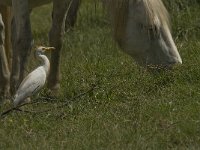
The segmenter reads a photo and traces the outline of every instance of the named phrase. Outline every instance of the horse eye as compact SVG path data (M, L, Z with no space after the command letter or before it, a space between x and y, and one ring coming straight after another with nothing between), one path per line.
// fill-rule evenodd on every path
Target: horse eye
M155 37L153 38L159 37L160 33L160 30L158 26L154 25L148 28L148 32L151 36L152 38Z
M158 29L156 25L149 25L139 24L139 25L141 29L141 30L154 31L154 32Z
M159 27L155 25L146 25L140 24L140 26L141 30L150 32L151 33L158 34L159 32Z
M148 29L151 33L152 32L158 34L159 32L159 27L155 25L150 26Z

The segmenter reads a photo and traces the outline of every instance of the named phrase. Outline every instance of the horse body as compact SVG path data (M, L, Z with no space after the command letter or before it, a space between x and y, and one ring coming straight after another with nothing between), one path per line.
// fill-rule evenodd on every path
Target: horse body
M146 66L171 66L178 63L183 63L171 35L169 22L168 19L168 14L161 0L102 0L108 9L112 24L115 39L121 48L123 50L134 58L139 65ZM66 13L70 14L70 8L75 5L79 5L80 0L11 0L1 0L0 4L8 5L12 6L14 22L12 26L13 34L12 42L14 55L13 59L11 75L11 84L15 91L17 83L23 79L25 67L30 52L32 39L30 23L30 9L53 1L52 26L49 35L49 44L57 49L51 53L51 68L48 80L48 87L52 89L59 89L60 71L59 67L60 57L60 51L62 47L62 39L64 32L64 25L66 17ZM76 14L78 7L74 7L73 14Z
M53 1L54 0L28 0L29 5L29 9L30 7L31 9L42 5L47 4ZM12 0L1 0L0 3L0 5L11 6L12 6Z

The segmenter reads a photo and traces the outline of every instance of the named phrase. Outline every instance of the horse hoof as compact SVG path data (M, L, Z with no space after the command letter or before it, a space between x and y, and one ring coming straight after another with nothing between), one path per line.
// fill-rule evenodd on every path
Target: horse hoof
M4 104L2 105L7 105L8 106L12 104L12 100L7 98L4 98L2 102Z
M48 98L49 97L55 98L59 96L59 89L52 89L54 90L50 89L47 91Z
M0 105L3 105L1 104L6 105L10 105L11 103L11 99L10 98L6 96L7 97L3 96L0 96Z
M56 84L52 86L53 85L48 85L48 89L49 89L47 92L50 97L57 97L59 94L60 84L58 83Z
M6 101L9 101L10 97L10 92L9 88L4 89L0 90L0 102L3 103Z

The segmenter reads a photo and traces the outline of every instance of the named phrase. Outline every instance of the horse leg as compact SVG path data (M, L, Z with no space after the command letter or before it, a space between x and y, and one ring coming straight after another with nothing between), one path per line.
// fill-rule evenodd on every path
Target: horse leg
M67 10L72 0L53 0L53 5L52 22L52 26L49 35L49 40L50 46L56 47L54 48L57 50L53 50L51 53L51 62L50 60L51 66L50 73L48 79L48 88L50 88L52 90L58 90L60 87L59 80L60 82L60 65L59 67L60 59L60 55L62 46L62 42L64 33L64 26L66 15Z
M13 55L12 67L11 82L11 93L14 94L20 82L23 80L25 72L25 67L28 61L28 56L30 55L31 47L31 42L32 38L30 20L30 13L29 9L28 0L12 0L13 15L12 28L12 35Z
M5 27L5 46L6 54L9 66L9 68L11 68L12 56L11 50L12 52L11 43L11 19L12 17L11 12L11 8L9 7L2 6L4 7L0 7L0 8L2 11L1 10L3 20Z
M1 14L0 15L0 96L3 97L1 96L5 97L9 96L9 90L10 74L8 64L8 63L4 47L4 42L5 38L4 31L5 33L4 29L5 30Z
M65 22L65 31L69 30L72 26L73 28L76 22L77 16L77 14L78 10L81 3L81 0L72 0L72 2L68 9L68 10Z
M16 29L15 19L13 17L11 24L11 33L12 31L11 40L13 49L12 50L13 55L12 62L11 72L10 83L10 89L11 95L14 95L16 91L16 87L17 88L19 83L17 83L19 79L20 65L19 52L17 52L16 45L16 41L15 41L17 32Z

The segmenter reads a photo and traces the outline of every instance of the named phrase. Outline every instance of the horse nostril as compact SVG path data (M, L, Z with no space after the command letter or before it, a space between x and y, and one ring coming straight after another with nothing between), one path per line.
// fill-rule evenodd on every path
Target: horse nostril
M177 60L177 64L182 64L182 59L181 58Z
M174 61L170 62L170 64L175 65L183 64L182 63L182 59L180 58L174 58Z

